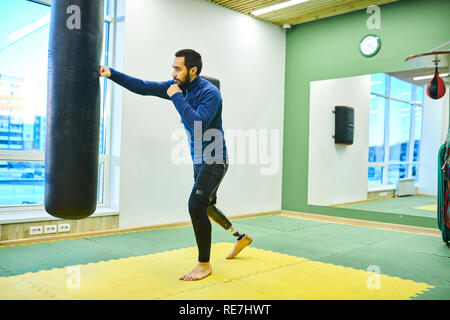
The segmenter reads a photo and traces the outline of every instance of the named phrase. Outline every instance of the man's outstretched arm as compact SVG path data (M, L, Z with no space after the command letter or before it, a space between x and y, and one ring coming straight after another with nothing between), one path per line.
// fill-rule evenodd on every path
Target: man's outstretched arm
M125 88L137 94L144 95L148 95L155 96L169 100L170 98L167 94L167 89L176 82L173 80L162 82L146 81L139 79L131 77L112 68L100 65L99 68L99 76L103 76L108 78L113 81Z

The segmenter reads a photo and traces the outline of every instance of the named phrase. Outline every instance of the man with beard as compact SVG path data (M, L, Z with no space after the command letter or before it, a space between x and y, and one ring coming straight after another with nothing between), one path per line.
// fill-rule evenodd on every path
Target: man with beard
M187 133L194 167L194 184L188 202L188 206L198 249L198 262L194 269L178 279L183 280L199 280L209 276L212 272L210 261L211 233L211 225L209 217L220 225L226 230L230 230L237 239L233 249L226 258L231 260L245 247L253 241L247 234L239 234L226 217L215 205L217 200L217 190L228 168L228 161L227 152L222 125L222 100L220 92L216 86L200 76L202 65L201 55L192 49L185 49L177 52L173 62L173 80L161 82L145 81L128 76L113 69L103 66L99 66L99 76L105 76L134 93L155 96L172 101L181 118ZM210 139L204 138L206 130L214 133Z

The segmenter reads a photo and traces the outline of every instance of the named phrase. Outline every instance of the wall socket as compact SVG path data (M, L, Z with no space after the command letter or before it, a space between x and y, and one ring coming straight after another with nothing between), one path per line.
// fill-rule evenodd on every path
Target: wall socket
M32 226L31 228L30 226L30 230L29 234L32 235L42 234L43 232L43 227L41 226Z
M58 232L70 232L70 224L59 224L58 227Z
M56 233L57 231L57 225L48 225L44 226L44 232L45 234L52 233Z

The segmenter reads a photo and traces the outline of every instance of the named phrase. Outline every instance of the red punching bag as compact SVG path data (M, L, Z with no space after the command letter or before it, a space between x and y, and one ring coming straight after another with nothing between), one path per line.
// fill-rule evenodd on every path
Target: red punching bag
M445 85L443 81L439 75L438 69L436 66L435 74L433 78L430 82L427 87L427 93L430 98L435 99L439 99L443 97L445 95L446 89Z

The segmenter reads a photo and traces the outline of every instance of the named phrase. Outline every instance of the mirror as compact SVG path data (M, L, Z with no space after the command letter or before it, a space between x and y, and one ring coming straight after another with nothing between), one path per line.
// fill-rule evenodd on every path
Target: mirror
M397 72L371 74L352 77L314 81L310 83L309 155L308 176L308 204L312 205L329 206L436 218L438 150L447 137L449 112L448 68L441 68L439 72L447 87L447 91L444 97L438 100L433 100L427 96L426 87L434 74L434 67ZM336 144L334 139L335 131L335 106L347 106L353 108L354 117L353 144Z

